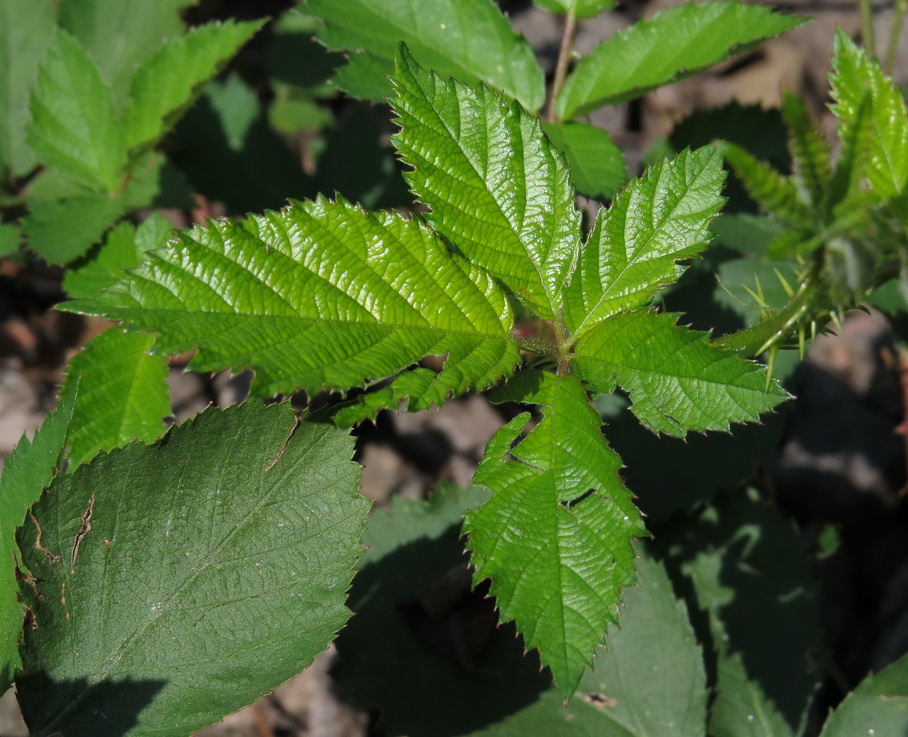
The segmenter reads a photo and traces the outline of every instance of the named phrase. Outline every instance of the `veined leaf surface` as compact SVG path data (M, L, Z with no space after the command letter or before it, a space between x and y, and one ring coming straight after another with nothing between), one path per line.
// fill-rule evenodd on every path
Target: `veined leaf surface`
M467 512L465 526L476 583L490 577L503 622L515 619L528 647L538 648L543 664L549 666L565 698L573 693L597 645L601 644L607 621L615 622L621 589L634 581L632 538L647 534L629 493L618 476L621 460L606 444L601 433L601 420L591 406L584 388L576 378L529 370L510 382L494 396L499 401L514 400L543 406L543 420L515 446L530 416L522 414L501 429L491 441L473 482L491 489L493 496L484 506Z
M717 216L724 201L720 194L725 175L721 165L721 154L717 149L703 148L692 152L687 150L673 160L664 160L630 183L615 199L611 208L600 208L593 231L589 235L566 295L564 310L566 327L578 338L610 316L622 311L642 307L661 288L675 282L685 270L677 261L695 255L713 240L707 225Z
M779 14L767 7L726 2L708 2L700 4L690 3L663 11L612 36L581 61L568 77L555 105L560 120L572 119L608 104L613 104L637 97L652 89L684 78L772 37L797 27L804 19Z
M689 431L728 430L730 422L758 421L760 415L788 397L776 384L766 388L765 369L758 364L742 360L739 353L709 343L708 335L675 325L676 315L642 311L614 316L586 334L577 343L574 364L578 372L600 393L611 393L618 384L628 392L633 403L631 409L641 422L655 432L682 437Z
M165 353L200 348L189 367L194 370L255 369L257 390L266 395L304 389L314 393L326 387L344 390L395 374L428 355L449 355L444 368L417 403L421 409L443 401L449 394L487 386L511 372L518 361L518 350L510 338L513 316L505 294L486 272L449 253L444 244L417 218L408 220L391 213L369 214L343 200L334 203L322 199L298 204L239 223L223 220L179 234L176 240L95 300L69 302L68 310L105 314L159 334L158 349Z
M538 120L484 85L470 87L422 69L403 48L398 60L398 69L393 79L399 96L392 103L402 129L393 140L404 162L414 168L405 176L415 194L431 208L430 223L472 261L490 270L544 318L553 319L561 303L563 286L578 253L580 215L573 204L575 195L562 154L555 151L544 137Z
M487 0L350 0L340 3L335 0L308 0L302 5L304 12L323 18L326 26L316 35L328 48L335 51L357 51L335 80L345 90L366 95L378 102L392 93L386 77L394 70L394 55L399 42L404 41L423 65L467 82L483 81L517 99L530 110L538 110L544 102L545 94L543 75L530 44L515 32L496 4Z
M869 128L867 142L871 161L866 173L873 187L885 197L893 197L904 191L908 180L908 117L904 100L901 94L884 74L877 63L870 61L863 50L859 48L838 28L835 40L835 52L831 77L833 97L836 101L833 110L839 121L838 130L840 141L850 141L856 126L861 125L863 115L867 115Z

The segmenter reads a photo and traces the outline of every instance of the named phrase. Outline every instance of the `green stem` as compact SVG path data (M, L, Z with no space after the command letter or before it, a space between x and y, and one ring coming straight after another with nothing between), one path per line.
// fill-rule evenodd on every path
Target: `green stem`
M872 58L876 58L876 48L873 21L873 17L872 0L859 0L860 17L861 25L861 39L863 47Z
M894 14L891 26L888 47L884 64L884 71L891 76L894 68L902 26L908 4L908 0L895 0L894 7Z
M573 51L573 43L577 22L576 16L573 11L569 11L566 17L564 30L559 51L546 119L553 124L559 122L556 110L556 101L563 87L566 78L571 56Z

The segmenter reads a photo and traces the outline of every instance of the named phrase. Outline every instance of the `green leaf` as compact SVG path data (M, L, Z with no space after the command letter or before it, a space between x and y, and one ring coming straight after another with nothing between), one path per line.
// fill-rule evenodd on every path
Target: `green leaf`
M590 18L612 9L615 4L614 0L534 0L534 4L550 12L558 14L565 14L572 13L577 19Z
M21 664L17 646L21 638L25 612L18 598L19 588L16 575L16 557L15 528L22 523L29 506L39 498L43 489L48 486L62 465L77 389L74 385L69 392L62 393L56 411L47 418L32 440L23 437L4 464L0 484L0 547L4 562L0 569L0 691L5 692L11 684L14 672Z
M846 696L844 700L830 716L821 733L821 737L851 737L855 735L900 735L908 732L908 654L902 657L878 673L872 674L865 678L857 688Z
M767 163L759 161L743 148L735 144L727 143L722 147L726 159L743 182L748 194L757 204L763 212L773 215L792 227L802 228L816 222L818 213L803 201L795 179L781 175Z
M395 374L428 355L449 355L443 370L415 404L421 409L443 401L448 394L486 387L512 371L520 356L510 337L513 316L505 294L485 272L450 254L444 243L417 218L407 220L394 213L367 213L341 199L335 204L323 199L293 204L280 212L254 217L242 224L225 220L180 233L167 249L153 253L148 261L96 299L67 303L65 309L105 315L159 333L158 351L174 354L199 346L189 369L203 371L250 367L256 371L255 389L265 395L329 388L344 390Z
M2 223L0 226L0 257L4 257L10 255L19 249L20 241L20 229L16 224L10 223Z
M634 582L632 538L647 535L631 497L617 474L622 462L602 439L600 418L591 407L584 388L576 378L530 371L521 373L494 396L497 401L519 401L542 405L543 420L515 446L530 417L523 413L500 430L490 442L473 482L492 490L492 498L483 506L467 513L465 526L476 585L488 577L504 622L514 619L528 647L538 648L543 665L548 665L565 699L574 692L597 644L601 644L607 621L615 622L622 587Z
M613 143L607 131L601 128L584 123L553 123L543 125L544 131L553 144L564 153L571 168L571 178L579 193L592 198L612 199L616 189L627 181L627 173L620 148Z
M73 428L69 437L71 448L69 459L76 464L87 462L100 451L106 451L136 439L149 443L164 433L163 418L171 413L166 381L168 373L167 361L162 355L147 355L154 344L154 337L132 333L126 333L114 328L97 335L72 358L67 368L64 388L78 382L79 394L73 415Z
M578 339L614 314L645 305L658 290L676 281L686 269L677 261L697 255L713 239L708 227L725 202L720 193L725 178L720 151L711 146L692 151L685 151L673 160L664 159L647 171L642 178L635 179L617 196L608 210L600 209L594 227L584 247L576 270L566 291L565 325Z
M855 128L864 124L864 114L868 116L866 121L870 162L866 175L873 188L886 198L892 198L903 192L908 182L908 117L904 99L891 80L882 71L877 62L871 61L863 50L858 48L841 29L837 29L832 73L830 77L835 104L832 108L839 121L839 137L843 142L852 138ZM869 102L869 111L861 111Z
M586 334L578 341L573 363L579 373L600 393L610 393L618 383L630 395L633 412L642 423L653 431L681 438L687 431L729 430L729 422L757 421L761 415L789 396L775 384L767 386L764 367L741 358L739 353L709 343L708 335L675 325L676 315L641 311L613 316Z
M157 0L153 3L142 0L63 0L59 4L59 22L61 27L77 38L93 58L102 76L111 88L116 102L120 107L126 100L126 92L137 67L155 53L164 40L180 35L184 28L180 15L181 10L195 4L198 0Z
M823 134L810 118L802 100L793 94L785 92L782 97L782 113L789 132L789 144L792 160L794 177L806 194L802 199L819 210L823 205L831 174L829 147Z
M35 79L39 65L53 36L54 22L53 10L49 0L0 0L0 172L7 168L16 176L25 174L38 163L33 153L26 143L25 131L28 118L28 96Z
M104 233L126 210L126 204L122 195L99 194L44 202L33 205L23 225L23 231L28 247L51 264L66 264L82 255L95 243L101 240Z
M53 166L98 188L111 192L119 186L127 161L123 128L116 115L111 93L88 54L75 39L63 30L58 30L41 65L30 103L32 119L28 127L28 143L44 164Z
M682 6L661 11L650 19L641 21L609 38L582 60L568 77L557 99L556 108L560 120L572 119L603 106L632 99L660 86L682 79L800 25L805 19L782 15L767 7L726 2L708 2L700 4L689 3Z
M352 0L342 3L331 0L308 0L302 5L303 12L323 18L326 26L316 35L332 51L357 51L350 69L343 68L335 81L346 91L364 95L377 102L392 92L386 78L394 69L393 61L398 44L403 40L423 65L466 82L483 81L519 101L530 110L538 110L545 100L544 77L529 43L515 32L506 18L494 3L486 0Z
M255 700L307 666L324 649L351 614L344 605L369 504L357 491L358 468L351 461L353 440L328 426L301 421L288 404L265 406L249 402L223 411L210 409L151 446L135 443L102 456L53 483L17 537L31 577L24 593L37 625L27 631L22 652L26 673L17 680L19 701L32 735L42 737L58 732L106 736L188 734Z
M716 504L704 508L686 527L664 530L657 543L669 552L667 566L676 566L687 581L675 580L676 586L693 587L696 598L689 603L693 611L703 612L695 621L699 637L707 649L708 669L714 673L714 698L711 704L709 734L715 737L738 737L793 736L803 734L810 704L819 685L820 673L810 668L810 660L821 639L818 595L798 530L753 490L741 490L722 496Z
M472 261L489 270L543 318L552 319L561 307L563 288L579 248L579 214L574 205L574 193L563 158L543 137L538 119L482 84L472 88L423 70L403 47L393 81L398 95L392 104L402 129L393 139L403 162L415 169L405 175L414 193L431 208L430 223Z
M231 56L265 23L260 21L211 23L193 28L187 34L171 39L159 48L156 53L139 68L134 77L130 88L131 104L128 109L125 123L127 143L130 149L155 141L169 129L200 92L203 84L217 73Z
M109 233L103 244L81 262L74 263L65 272L63 285L68 295L73 298L84 298L95 297L103 289L113 284L122 274L124 270L137 267L141 262L143 254L153 249L162 247L171 226L163 216L155 212L137 228L130 223L121 223Z
M706 689L700 648L694 640L684 605L676 600L663 569L638 547L639 585L626 589L620 628L609 633L608 648L597 648L596 670L584 673L576 696L567 703L545 673L540 673L535 653L525 654L510 625L496 627L491 599L469 589L469 578L455 531L461 512L482 502L485 497L474 487L466 489L445 488L423 501L395 498L389 511L375 511L362 541L369 546L351 592L351 606L358 612L338 638L339 660L331 675L360 702L377 707L381 714L378 726L383 733L427 737L521 737L525 735L568 737L572 735L690 737L704 734Z

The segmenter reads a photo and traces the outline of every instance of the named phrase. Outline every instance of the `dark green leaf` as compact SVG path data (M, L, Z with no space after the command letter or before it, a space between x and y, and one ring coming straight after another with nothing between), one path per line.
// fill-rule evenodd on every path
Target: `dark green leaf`
M288 404L266 406L250 402L221 411L212 409L174 430L153 447L135 443L99 457L70 476L56 479L17 538L31 577L24 593L37 625L28 631L22 651L26 673L17 680L19 702L34 737L62 732L109 737L188 734L255 700L304 668L330 641L351 614L344 605L369 504L357 491L358 468L351 462L352 440L328 426L301 421Z
M555 146L563 151L571 168L571 178L579 193L592 198L612 199L616 189L627 181L627 173L621 150L611 139L606 130L584 123L555 123L543 125L546 134Z

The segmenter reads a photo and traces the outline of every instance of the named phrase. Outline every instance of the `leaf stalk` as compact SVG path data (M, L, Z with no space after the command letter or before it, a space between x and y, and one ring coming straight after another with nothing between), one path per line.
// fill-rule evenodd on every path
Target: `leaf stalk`
M577 24L576 12L572 10L567 13L552 86L546 118L551 123L559 122L556 110L556 101L564 84L573 50L573 42Z

